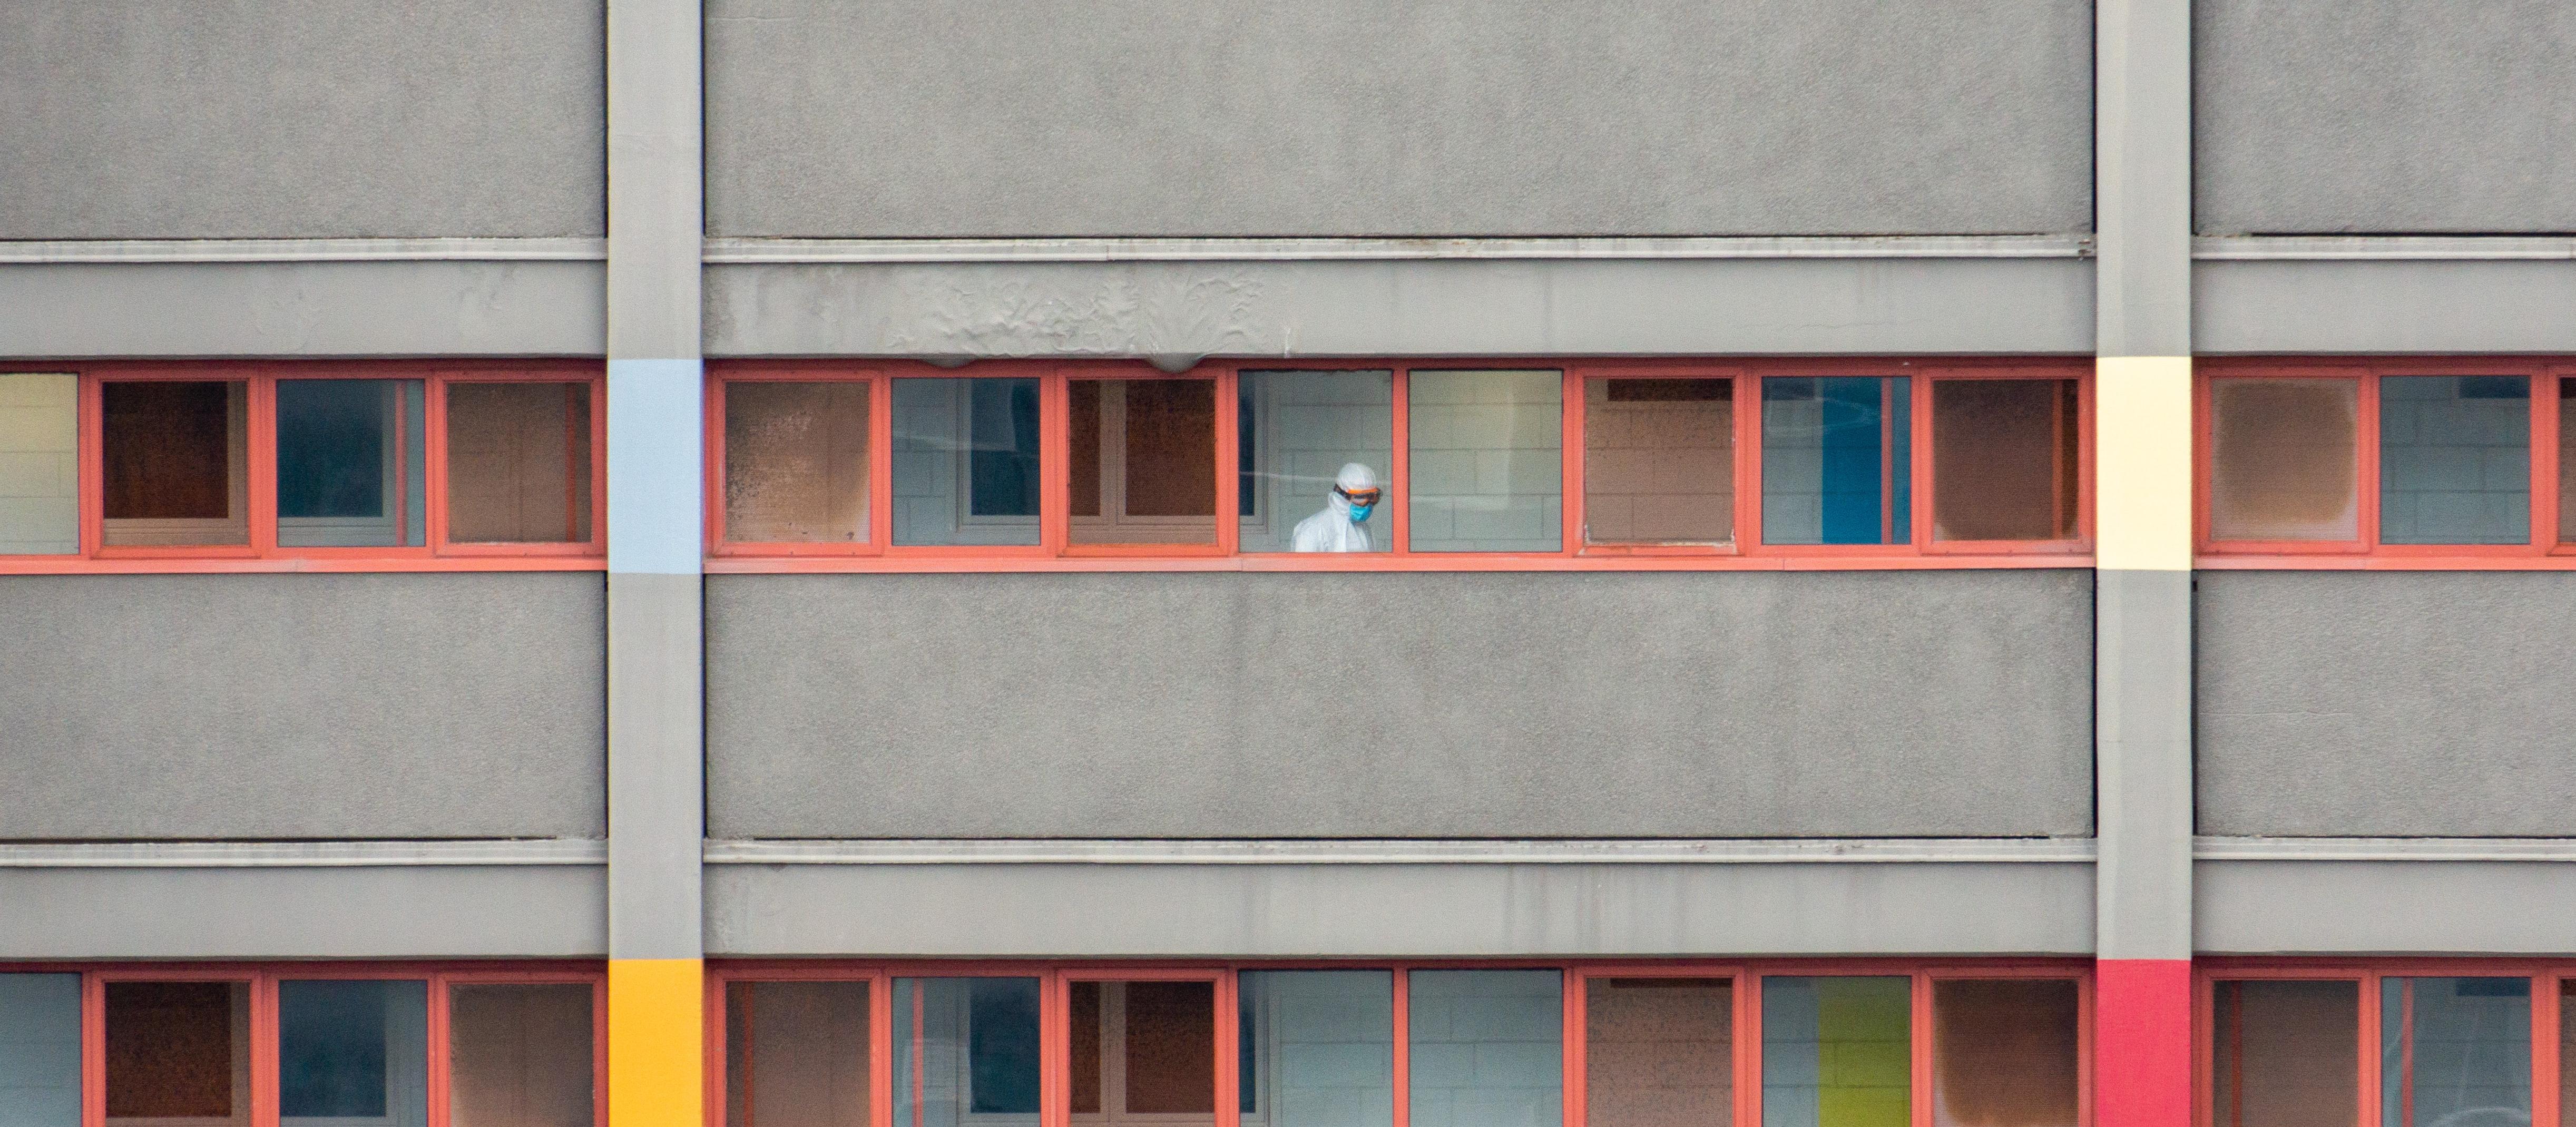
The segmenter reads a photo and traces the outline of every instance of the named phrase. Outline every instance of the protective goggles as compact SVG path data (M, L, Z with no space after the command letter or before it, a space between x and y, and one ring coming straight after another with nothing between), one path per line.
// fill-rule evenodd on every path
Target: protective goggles
M1347 490L1335 485L1333 492L1355 507L1373 507L1381 500L1382 490L1377 488L1357 490Z

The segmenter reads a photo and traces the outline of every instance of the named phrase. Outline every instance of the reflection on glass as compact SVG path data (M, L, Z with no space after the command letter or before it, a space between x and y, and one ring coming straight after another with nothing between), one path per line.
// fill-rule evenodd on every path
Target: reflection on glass
M724 384L724 521L727 540L750 543L861 543L868 535L870 385L851 381L744 381Z
M1598 379L1585 382L1585 536L1592 544L1731 543L1735 492L1732 385L1731 379Z
M1466 551L1555 552L1562 548L1562 376L1556 371L1416 371L1408 374L1410 549L1419 552Z
M1732 985L1725 979L1640 978L1591 980L1585 987L1586 1056L1586 1122L1593 1127L1728 1127L1733 1123L1732 1046Z
M726 1121L729 1127L867 1127L869 1111L869 984L863 981L735 982L726 984Z
M421 981L289 980L278 984L279 1114L287 1122L319 1120L308 1127L338 1127L347 1120L364 1119L373 1127L420 1127L427 1121L427 984Z
M591 540L592 514L590 385L584 382L460 382L446 385L448 541L463 543L579 543Z
M1327 970L1323 971L1246 971L1239 976L1241 1016L1239 1087L1241 1122L1248 1127L1389 1127L1393 1112L1392 974L1383 970Z
M2076 983L2068 979L1941 980L1933 983L1933 1116L1935 1127L2075 1127L2079 1120L2078 998Z
M1438 970L1408 974L1409 1116L1410 1127L1552 1127L1562 1122L1562 986L1560 973L1552 970Z
M1033 379L908 378L892 380L893 542L899 545L1034 545L1039 543L1040 457L1039 380Z
M2213 540L2352 540L2358 536L2357 477L2358 387L2354 381L2338 379L2220 379L2210 383L2211 447L2209 518Z
M1078 982L1069 983L1070 1043L1070 1110L1076 1124L1119 1124L1150 1116L1158 1123L1206 1125L1213 1122L1215 1072L1213 983L1206 982Z
M150 1127L153 1120L190 1119L192 1127L246 1127L250 1120L249 984L241 982L110 982L105 985L105 1112L108 1124Z
M2380 378L2380 541L2392 544L2524 544L2530 540L2530 390L2527 376L2394 376Z
M2253 981L2222 981L2215 985L2212 1076L2213 1127L2348 1127L2358 1116L2359 983L2350 981Z
M2389 978L2381 980L2381 1103L2383 1127L2523 1127L2531 1122L2530 980L2526 978L2473 977Z
M1762 380L1762 484L1763 542L1771 544L1903 544L1911 542L1911 377L1775 377Z
M277 470L278 544L291 547L416 546L426 544L425 387L421 380L329 380L289 379L277 383Z
M1300 550L1297 528L1307 528L1303 551L1391 551L1393 542L1386 502L1380 501L1364 520L1352 521L1350 507L1333 496L1337 478L1346 466L1363 466L1380 490L1388 488L1392 462L1393 399L1391 371L1307 371L1245 372L1240 376L1238 425L1240 551L1285 552Z
M0 373L0 555L74 553L78 552L77 423L78 379L76 375Z
M1762 1115L1764 1127L1906 1127L1910 1120L1910 981L1903 977L1765 977L1762 981Z
M449 1039L449 1127L592 1127L595 1121L594 1002L592 986L577 984L461 984L450 987Z
M2068 540L2076 536L2079 474L2077 381L2069 379L1936 380L1932 385L1932 439L1933 535L1936 540Z
M1098 544L1214 544L1217 480L1215 382L1199 379L1069 380L1070 449L1070 542Z
M241 382L189 381L110 381L101 388L101 443L104 543L111 546L247 545L247 383Z
M81 976L63 973L0 973L0 1124L9 1127L81 1127Z
M971 1116L976 1127L1035 1127L1040 1111L1039 983L1036 978L898 978L893 981L892 1078L896 1127L963 1127Z

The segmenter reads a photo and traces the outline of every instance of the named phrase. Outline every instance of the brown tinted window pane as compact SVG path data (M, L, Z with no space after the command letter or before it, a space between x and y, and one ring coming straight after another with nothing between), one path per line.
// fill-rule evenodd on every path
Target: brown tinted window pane
M2213 1127L2351 1127L2358 1113L2359 983L2348 981L2240 981L2216 983L2213 1022Z
M109 1122L186 1118L246 1125L249 1119L249 992L247 983L201 982L112 982L105 985L106 1114Z
M1732 989L1725 979L1593 979L1585 993L1587 1122L1594 1127L1728 1127L1732 1122Z
M2559 1120L2562 1127L2576 1127L2576 979L2561 982L2559 1075L2557 1079L2561 1096Z
M1940 540L2067 540L2076 536L2079 480L2077 386L2074 380L1943 380L1932 383L1934 537Z
M450 1127L590 1127L594 1122L593 988L584 984L477 984L452 987L450 1019Z
M2078 1007L2076 983L2065 980L1936 981L1934 985L1934 1113L1936 1127L2073 1127L2078 1121Z
M1138 1115L1187 1117L1165 1122L1206 1124L1214 1122L1214 1023L1213 984L1206 982L1077 982L1070 991L1072 1108L1077 1121L1091 1117L1112 1122Z
M454 383L447 387L448 539L453 542L587 542L591 526L591 407L588 383Z
M725 385L725 530L727 539L737 542L853 543L867 540L870 385L852 382L744 382Z
M1069 385L1071 540L1077 543L1211 544L1215 542L1215 384L1207 380L1075 380Z
M2559 429L2559 537L2561 542L2576 542L2576 379L2562 378L2557 417Z
M246 382L108 382L102 386L102 469L104 542L109 545L247 545L247 386Z
M726 990L726 1120L731 1127L866 1127L868 1120L869 1003L866 982L732 982Z
M2357 537L2357 382L2337 379L2222 379L2211 382L2211 479L2209 489L2211 536L2217 540L2350 540Z
M1585 531L1589 543L1726 543L1732 540L1734 492L1732 381L1727 379L1587 380L1585 420Z

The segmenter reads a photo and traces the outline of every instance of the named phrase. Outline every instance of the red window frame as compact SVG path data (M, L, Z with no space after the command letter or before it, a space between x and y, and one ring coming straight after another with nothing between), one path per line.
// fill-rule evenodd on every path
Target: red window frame
M1563 974L1561 1059L1562 1127L1586 1127L1586 986L1593 979L1660 977L1725 979L1732 984L1731 1078L1736 1124L1761 1123L1761 981L1768 976L1900 976L1908 979L1913 1127L1931 1124L1934 1065L1932 984L1947 980L2050 979L2076 983L2078 1127L2093 1124L2095 989L2090 959L1901 960L1842 959L1569 961L1519 960L974 961L822 962L811 960L735 960L709 963L705 979L705 1127L729 1127L727 986L733 982L864 981L868 986L871 1123L878 1127L910 1127L894 1121L892 981L897 978L1016 977L1039 980L1041 1127L1071 1127L1069 985L1076 981L1211 981L1214 985L1215 1113L1212 1127L1240 1125L1240 973L1276 970L1376 970L1392 974L1392 1127L1408 1127L1410 1097L1409 974L1416 971L1487 969L1553 970Z
M2092 363L2065 359L1908 359L1652 360L1470 357L1441 359L1212 360L1176 376L1137 361L988 361L953 369L906 361L731 361L708 365L706 569L712 573L1183 570L1303 571L1730 570L2090 567L2093 526ZM1390 370L1392 372L1391 451L1384 508L1391 550L1368 554L1241 553L1237 460L1240 376L1245 372ZM1410 547L1410 373L1443 370L1549 370L1561 372L1561 548L1553 552L1417 552ZM1900 545L1781 545L1760 543L1761 379L1800 376L1910 376L1912 542ZM892 382L910 378L1036 378L1040 388L1040 538L1035 546L892 545ZM1726 544L1585 544L1584 536L1585 382L1598 379L1730 379L1733 389L1736 490L1733 540ZM1217 545L1078 545L1069 543L1069 382L1102 379L1204 379L1216 382ZM870 383L868 543L860 544L783 544L732 541L725 532L724 387L731 382L801 380ZM2078 398L2076 537L2049 541L1937 541L1932 538L1932 396L1937 382L1993 379L2075 380Z
M592 999L592 1086L595 1127L608 1127L606 973L600 964L527 963L334 962L221 964L205 963L132 964L0 963L0 973L79 974L81 1122L84 1127L106 1127L106 985L111 982L230 982L249 986L250 1127L280 1127L278 984L282 981L333 980L425 981L427 990L426 1041L427 1127L449 1127L451 1066L448 1023L452 986L481 984L587 985Z
M76 432L78 552L52 555L0 555L0 574L262 572L305 571L369 572L531 570L600 570L605 567L606 393L604 368L595 362L530 362L490 365L396 361L298 362L22 365L12 371L74 374L78 380ZM425 544L421 546L285 547L278 545L276 411L278 381L303 379L415 379L423 381ZM111 546L104 544L103 386L111 382L226 382L247 384L246 516L248 543L239 545ZM446 391L455 384L492 382L579 383L589 386L590 529L586 542L542 543L451 542L447 537Z
M2194 534L2198 567L2213 569L2576 570L2576 543L2560 543L2558 464L2562 440L2557 415L2562 380L2576 380L2576 362L2509 357L2479 358L2444 357L2396 359L2332 358L2248 361L2202 361L2194 389ZM2529 539L2526 543L2478 545L2390 544L2380 543L2380 385L2389 376L2520 376L2529 378ZM2338 379L2356 384L2356 537L2346 540L2218 540L2212 533L2214 434L2213 387L2221 381L2250 379Z
M2340 960L2268 958L2199 959L2194 968L2193 1025L2196 1034L2193 1067L2193 1127L2222 1127L2215 1104L2216 984L2229 981L2351 981L2358 986L2356 1127L2381 1127L2383 1110L2381 980L2391 977L2527 977L2531 983L2531 1107L2533 1124L2558 1124L2561 1120L2560 1057L2562 984L2576 977L2576 967L2562 961L2519 959L2374 959Z

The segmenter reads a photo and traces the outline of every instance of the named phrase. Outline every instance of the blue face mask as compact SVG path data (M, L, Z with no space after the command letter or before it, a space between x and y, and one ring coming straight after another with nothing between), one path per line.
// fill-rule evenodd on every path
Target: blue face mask
M1355 504L1350 506L1350 518L1353 523L1363 523L1368 519L1372 511L1373 506Z

